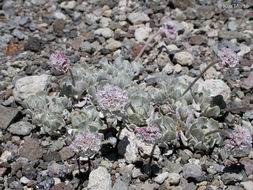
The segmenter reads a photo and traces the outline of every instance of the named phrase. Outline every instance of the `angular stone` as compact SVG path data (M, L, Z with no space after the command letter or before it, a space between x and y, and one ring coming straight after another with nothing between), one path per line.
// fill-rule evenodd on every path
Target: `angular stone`
M28 159L30 161L36 160L42 157L43 153L43 151L40 145L37 141L38 140L36 140L32 138L28 137L24 139L26 140L25 141L22 146L20 150L19 151L20 156L24 157Z
M60 150L59 153L61 157L61 159L65 161L66 160L74 156L75 154L72 149L68 146L69 147L65 147Z
M19 110L15 108L8 107L8 108L1 105L0 106L0 129L7 129L7 128L15 119L16 118L17 118L19 114Z
M176 53L174 57L175 62L181 65L187 65L189 66L193 64L194 59L193 57L189 52L185 51L181 51L181 52Z
M29 76L21 78L16 81L13 93L15 100L21 104L24 102L22 101L28 98L28 97L37 93L38 92L46 90L50 80L50 76L45 74L41 75Z
M31 131L36 127L28 122L24 121L20 121L11 125L10 126L8 129L8 131L12 134L26 136L24 135L28 135L32 132Z
M183 167L183 175L185 179L189 178L193 178L195 179L201 177L202 173L201 167L197 165L188 163L189 164L185 164Z
M36 37L30 37L26 42L24 45L24 49L25 51L28 50L35 52L38 52L42 50L42 40L41 40Z
M50 188L50 190L72 190L72 188L68 185L67 185L63 182L58 184L57 184Z
M89 176L88 189L91 190L111 190L112 180L111 182L111 177L106 168L102 167L99 167L95 170L91 171L90 175Z
M205 38L204 37L200 35L195 35L197 36L192 36L189 41L190 44L193 45L200 45L204 43L205 42Z
M128 17L128 18L130 21L130 22L134 24L134 23L139 22L146 22L150 20L150 19L147 14L146 14L142 12L132 12L134 13L130 13Z
M219 31L218 34L219 38L224 39L230 40L233 39L242 39L242 33L233 31L227 31L221 30L223 31Z

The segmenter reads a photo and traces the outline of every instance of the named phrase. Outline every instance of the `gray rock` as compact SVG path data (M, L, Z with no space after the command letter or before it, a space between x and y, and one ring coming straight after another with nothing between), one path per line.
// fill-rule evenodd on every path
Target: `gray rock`
M33 165L29 163L27 164L25 164L22 168L22 175L31 180L36 178L37 172Z
M19 22L20 27L21 26L24 26L26 23L27 25L28 19L26 16L22 15L21 16Z
M234 31L227 31L223 30L218 32L218 37L222 39L228 39L226 40L237 39L242 39L242 33Z
M185 179L192 178L196 179L197 178L201 177L203 173L202 172L201 167L197 165L188 163L189 164L185 164L183 167L183 175Z
M227 185L228 184L236 184L234 183L239 182L243 180L243 175L239 173L240 174L234 173L224 173L221 177L221 178L223 182L223 183Z
M121 179L116 179L116 181L113 186L112 190L132 190L132 188L130 188L128 184L120 180Z
M95 170L91 171L91 172L89 176L88 189L93 190L111 190L112 188L112 184L111 177L106 168L102 167L99 167Z
M52 152L62 149L63 145L64 147L65 142L61 140L56 140L58 141L54 141L51 145L50 144L49 151Z
M29 50L34 52L38 52L42 50L42 40L38 39L40 38L35 37L31 37L25 42L24 47L25 52L27 50Z
M195 0L180 0L182 1L175 0L171 0L171 3L175 6L173 7L178 8L184 10L189 7L194 7L195 3Z
M23 40L24 39L24 35L20 30L16 29L12 32L12 35L16 37L20 40Z
M21 78L16 81L15 86L13 92L14 97L16 101L22 104L22 101L26 99L30 96L35 94L38 92L46 90L47 85L49 84L50 76L45 74L42 75L30 76L29 76Z
M230 31L234 31L238 30L238 26L236 21L230 21L228 24L228 28Z
M160 174L156 177L154 179L155 182L159 184L161 184L168 178L169 174L168 172L163 172L165 173Z
M62 12L58 11L57 11L55 12L54 12L53 16L55 16L53 17L57 19L61 19L65 20L66 18L66 17Z
M144 42L144 40L145 40L149 37L149 33L153 30L151 28L147 27L143 27L139 28L135 30L135 34L133 35L135 35L135 39L139 42Z
M97 29L94 33L94 34L99 35L101 35L106 38L110 38L113 37L113 33L114 34L112 30L108 28L101 28Z
M176 53L174 57L174 61L179 64L182 65L187 65L189 66L193 64L194 59L193 57L189 52L185 51L181 51L181 52Z
M168 173L168 176L166 180L170 185L177 185L180 181L181 176L177 173Z
M35 31L37 29L37 25L34 23L30 23L29 26L30 31Z
M30 161L36 160L42 157L43 153L43 151L40 145L37 141L38 140L33 139L29 137L27 137L22 145L22 146L19 150L19 152L20 156L26 158Z
M139 168L135 168L133 169L131 174L132 178L137 178L143 175L143 174Z
M245 190L252 190L253 188L253 182L251 181L245 181L247 182L243 182L239 183L244 187Z
M86 41L82 43L80 47L81 49L81 51L87 52L91 52L92 48L91 43L87 41Z
M22 136L29 135L34 128L36 127L28 122L24 121L20 121L18 122L13 124L9 126L8 130L11 134L20 135L24 135Z
M86 14L85 18L85 22L89 25L93 25L97 23L96 22L98 19L98 17L93 14L89 13L90 14Z
M179 186L181 186L183 190L196 190L197 188L197 187L193 182L189 183L188 182L186 179L182 178L180 181Z
M0 106L0 129L7 129L7 128L15 119L16 118L17 118L19 114L19 110L15 108L7 108L1 105Z
M131 23L142 22L146 22L150 20L150 19L147 14L146 14L142 12L133 12L135 13L130 13L128 17L128 19L129 19Z
M11 189L19 190L23 190L24 188L22 184L17 181L14 181L10 183L9 186Z
M225 190L243 190L243 188L239 186L230 185L226 187L228 188Z
M51 177L64 177L72 172L71 171L71 170L65 166L61 164L59 164L54 161L53 161L48 164L47 172L48 170L48 175Z

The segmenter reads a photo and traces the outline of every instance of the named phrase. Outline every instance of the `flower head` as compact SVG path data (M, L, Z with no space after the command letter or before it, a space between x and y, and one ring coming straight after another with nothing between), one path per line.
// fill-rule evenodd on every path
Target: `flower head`
M78 154L80 156L91 158L92 157L99 152L99 151L101 147L101 140L99 136L95 134L86 132L88 133L81 133L77 135L75 139L70 146L74 152Z
M146 127L141 127L136 129L136 136L145 142L154 144L158 142L162 137L162 134L159 128L154 124L151 125Z
M240 127L235 128L232 132L230 136L231 139L229 144L226 144L225 149L226 151L236 153L247 151L251 149L252 145L252 138L250 129L247 129L249 128L238 126Z
M127 106L129 105L129 101L125 91L120 88L119 87L107 84L108 85L103 86L102 89L99 90L97 94L97 98L99 107L104 111L109 112L109 116L110 115L113 113L120 112L118 113L124 114Z
M159 30L160 34L166 34L164 35L168 38L166 39L174 39L176 36L176 31L174 23L170 22L172 21L167 21L169 22L166 22L161 26Z
M67 72L70 66L70 60L65 56L64 52L60 51L59 52L53 53L50 57L51 66L56 70L59 71L63 72Z
M220 58L219 66L222 67L232 67L236 66L239 62L239 59L236 53L232 50L228 48L222 48L218 53L218 55Z

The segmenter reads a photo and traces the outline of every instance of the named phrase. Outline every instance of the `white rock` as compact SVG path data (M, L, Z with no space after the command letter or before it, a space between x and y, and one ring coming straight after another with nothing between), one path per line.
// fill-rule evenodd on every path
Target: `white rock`
M115 51L113 50L115 50L121 47L121 42L113 39L114 38L109 38L111 39L107 40L108 45L107 43L106 47L107 49Z
M177 173L169 173L168 176L169 177L165 180L167 181L172 185L176 185L180 182L180 178L181 178L179 174Z
M24 184L26 184L30 182L31 181L27 178L23 176L22 178L21 176L20 182Z
M143 42L149 37L149 33L153 30L151 28L147 27L140 27L142 28L137 28L135 31L135 39L139 42Z
M137 161L138 157L138 150L135 140L134 142L135 136L133 132L131 132L131 133L123 137L120 138L123 139L119 142L118 147L118 153L124 157L127 163L133 163ZM123 129L122 131L127 131Z
M172 44L168 45L166 47L169 52L171 52L179 50L179 49L176 45Z
M159 174L156 178L155 176L154 181L158 183L158 184L162 184L168 177L169 173L167 172L163 172L165 173Z
M98 35L101 35L106 38L111 38L113 35L113 31L111 29L107 28L100 28L98 29L94 32L94 33Z
M178 64L177 63L174 67L174 71L177 73L180 73L182 70L182 66Z
M253 182L251 181L245 181L247 182L243 182L239 183L244 187L245 190L253 190Z
M174 69L174 65L170 64L172 63L167 63L163 69L162 71L168 74L169 74L173 73Z
M243 56L248 53L250 52L251 48L250 47L243 44L240 46L241 51L240 49L240 52L237 53L238 56Z
M53 14L55 16L53 17L57 19L61 19L65 20L66 18L66 17L62 12L58 11Z
M7 162L8 157L11 156L11 152L10 152L7 150L5 150L2 154L0 158L0 164L6 162Z
M185 51L181 51L181 52L176 53L174 57L174 59L176 62L177 63L181 65L188 65L188 66L193 64L194 59L193 57L189 52Z
M111 189L112 184L111 177L106 168L102 167L99 167L95 170L91 171L90 176L89 174L89 178L88 187L86 187L90 190L111 190L112 188Z
M217 79L209 79L207 80L203 82L199 82L198 85L199 83L198 91L201 92L203 88L206 88L211 91L209 92L211 93L210 95L211 97L219 95L222 95L225 101L229 99L231 95L231 91L227 84L221 80Z
M150 157L150 156L153 150L153 155L151 155L155 158L159 159L161 153L159 148L156 144L155 149L154 146L155 145L145 143L140 140L136 139L136 143L140 152L140 154L142 157L146 157L146 158ZM154 150L152 149L154 148Z
M143 175L143 174L139 168L134 168L132 171L132 178L138 178L139 176Z
M130 13L128 17L128 20L129 18L130 22L135 23L140 21L141 22L146 22L150 20L150 19L147 14L146 14L142 12L137 12L135 13Z
M53 178L55 183L53 184L57 185L57 184L61 183L61 179L59 178ZM79 173L79 170L78 171Z
M76 5L76 1L63 1L60 5L61 8L66 9L74 9Z
M49 83L50 79L50 77L49 75L43 74L44 75L36 76L29 76L18 79L15 84L15 89L14 87L13 93L14 97L17 102L22 103L22 101L26 99L30 96L36 94L37 92L44 91Z

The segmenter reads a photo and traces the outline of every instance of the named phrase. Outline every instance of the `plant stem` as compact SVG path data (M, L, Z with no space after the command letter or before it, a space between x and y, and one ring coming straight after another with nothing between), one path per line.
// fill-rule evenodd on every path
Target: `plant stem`
M156 36L160 34L160 32L158 29L158 33L157 31L154 35L150 36L144 46L141 50L137 56L134 60L133 62L137 61L141 56L146 48L147 48L149 44Z
M132 105L131 102L129 106L133 112L134 113L136 113L136 111Z
M253 110L253 107L238 107L236 108L230 108L222 109L220 110L226 112L235 111L248 111Z
M71 69L70 68L68 69L71 77L73 86L75 87L75 80Z
M205 72L214 65L217 63L215 62L211 63L200 73L200 75L196 78L195 79L187 88L182 95L183 96L189 91L194 84L198 81L200 77L202 77Z

